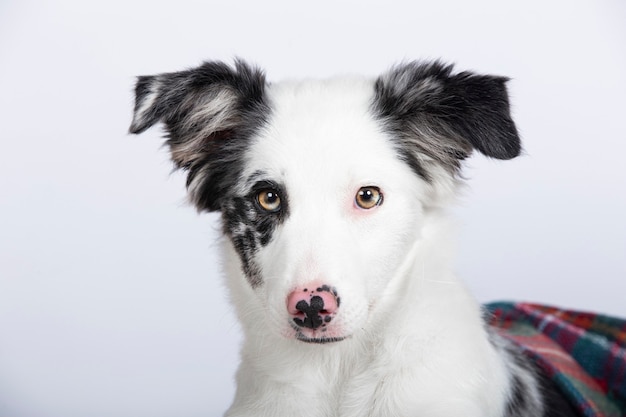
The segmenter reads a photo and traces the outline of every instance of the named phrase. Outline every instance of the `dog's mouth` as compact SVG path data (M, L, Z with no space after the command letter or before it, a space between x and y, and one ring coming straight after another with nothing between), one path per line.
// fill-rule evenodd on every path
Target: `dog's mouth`
M347 337L308 337L299 332L296 335L297 340L307 343L316 344L322 344L338 342L343 340Z
M323 344L330 343L339 342L347 338L349 336L331 335L324 335L325 332L319 331L314 330L302 329L292 324L291 326L295 332L295 338L299 341L307 343L316 344Z

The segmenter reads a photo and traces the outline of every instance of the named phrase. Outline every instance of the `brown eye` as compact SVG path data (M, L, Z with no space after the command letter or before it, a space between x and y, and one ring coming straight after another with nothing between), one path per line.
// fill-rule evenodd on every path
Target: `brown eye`
M258 203L259 207L265 211L270 212L276 212L280 210L281 206L281 201L280 197L276 191L270 189L266 190L263 190L258 193L256 198Z
M357 206L363 209L371 209L381 204L383 199L382 193L380 191L377 187L367 186L369 187L362 187L357 193L355 199Z

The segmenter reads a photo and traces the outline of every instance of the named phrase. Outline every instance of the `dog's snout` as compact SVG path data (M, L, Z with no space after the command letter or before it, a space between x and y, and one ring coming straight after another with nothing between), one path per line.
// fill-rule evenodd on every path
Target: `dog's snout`
M322 328L331 322L339 307L340 299L335 288L325 285L311 285L295 289L287 296L287 310L292 319L293 323L299 327L314 329Z

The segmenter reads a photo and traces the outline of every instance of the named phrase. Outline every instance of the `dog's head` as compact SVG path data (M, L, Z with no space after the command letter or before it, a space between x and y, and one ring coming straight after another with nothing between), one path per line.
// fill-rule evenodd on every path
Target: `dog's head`
M271 323L270 327L285 336L311 342L339 341L363 327L391 280L399 273L410 250L420 240L425 214L438 208L453 194L462 160L475 150L498 159L511 159L520 153L520 142L509 112L505 78L453 72L452 67L437 63L409 63L397 66L376 79L349 78L270 84L259 70L239 61L233 67L214 61L186 71L139 77L136 87L136 106L130 131L138 134L158 122L164 123L172 158L177 167L186 171L190 199L200 211L221 211L223 229L240 264L240 278L255 296L255 322Z

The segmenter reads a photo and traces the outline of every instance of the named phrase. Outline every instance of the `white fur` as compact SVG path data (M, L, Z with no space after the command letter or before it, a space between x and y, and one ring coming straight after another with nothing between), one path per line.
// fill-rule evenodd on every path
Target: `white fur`
M274 232L270 243L259 250L256 260L264 284L253 289L242 272L240 261L229 240L224 238L225 270L230 293L245 332L235 398L226 415L232 417L296 416L305 417L425 416L434 417L502 417L510 385L505 364L488 339L479 306L451 271L451 226L443 209L457 183L445 169L436 171L431 185L418 177L398 155L389 138L371 114L372 82L366 79L335 79L326 81L274 84L267 88L272 112L267 126L255 139L247 154L246 174L265 171L276 181L285 184L289 202L289 216ZM346 338L340 342L310 345L296 339L286 308L286 297L294 288L317 280L336 287L342 300L329 334ZM378 186L385 196L381 206L366 211L354 206L354 196L361 186Z

